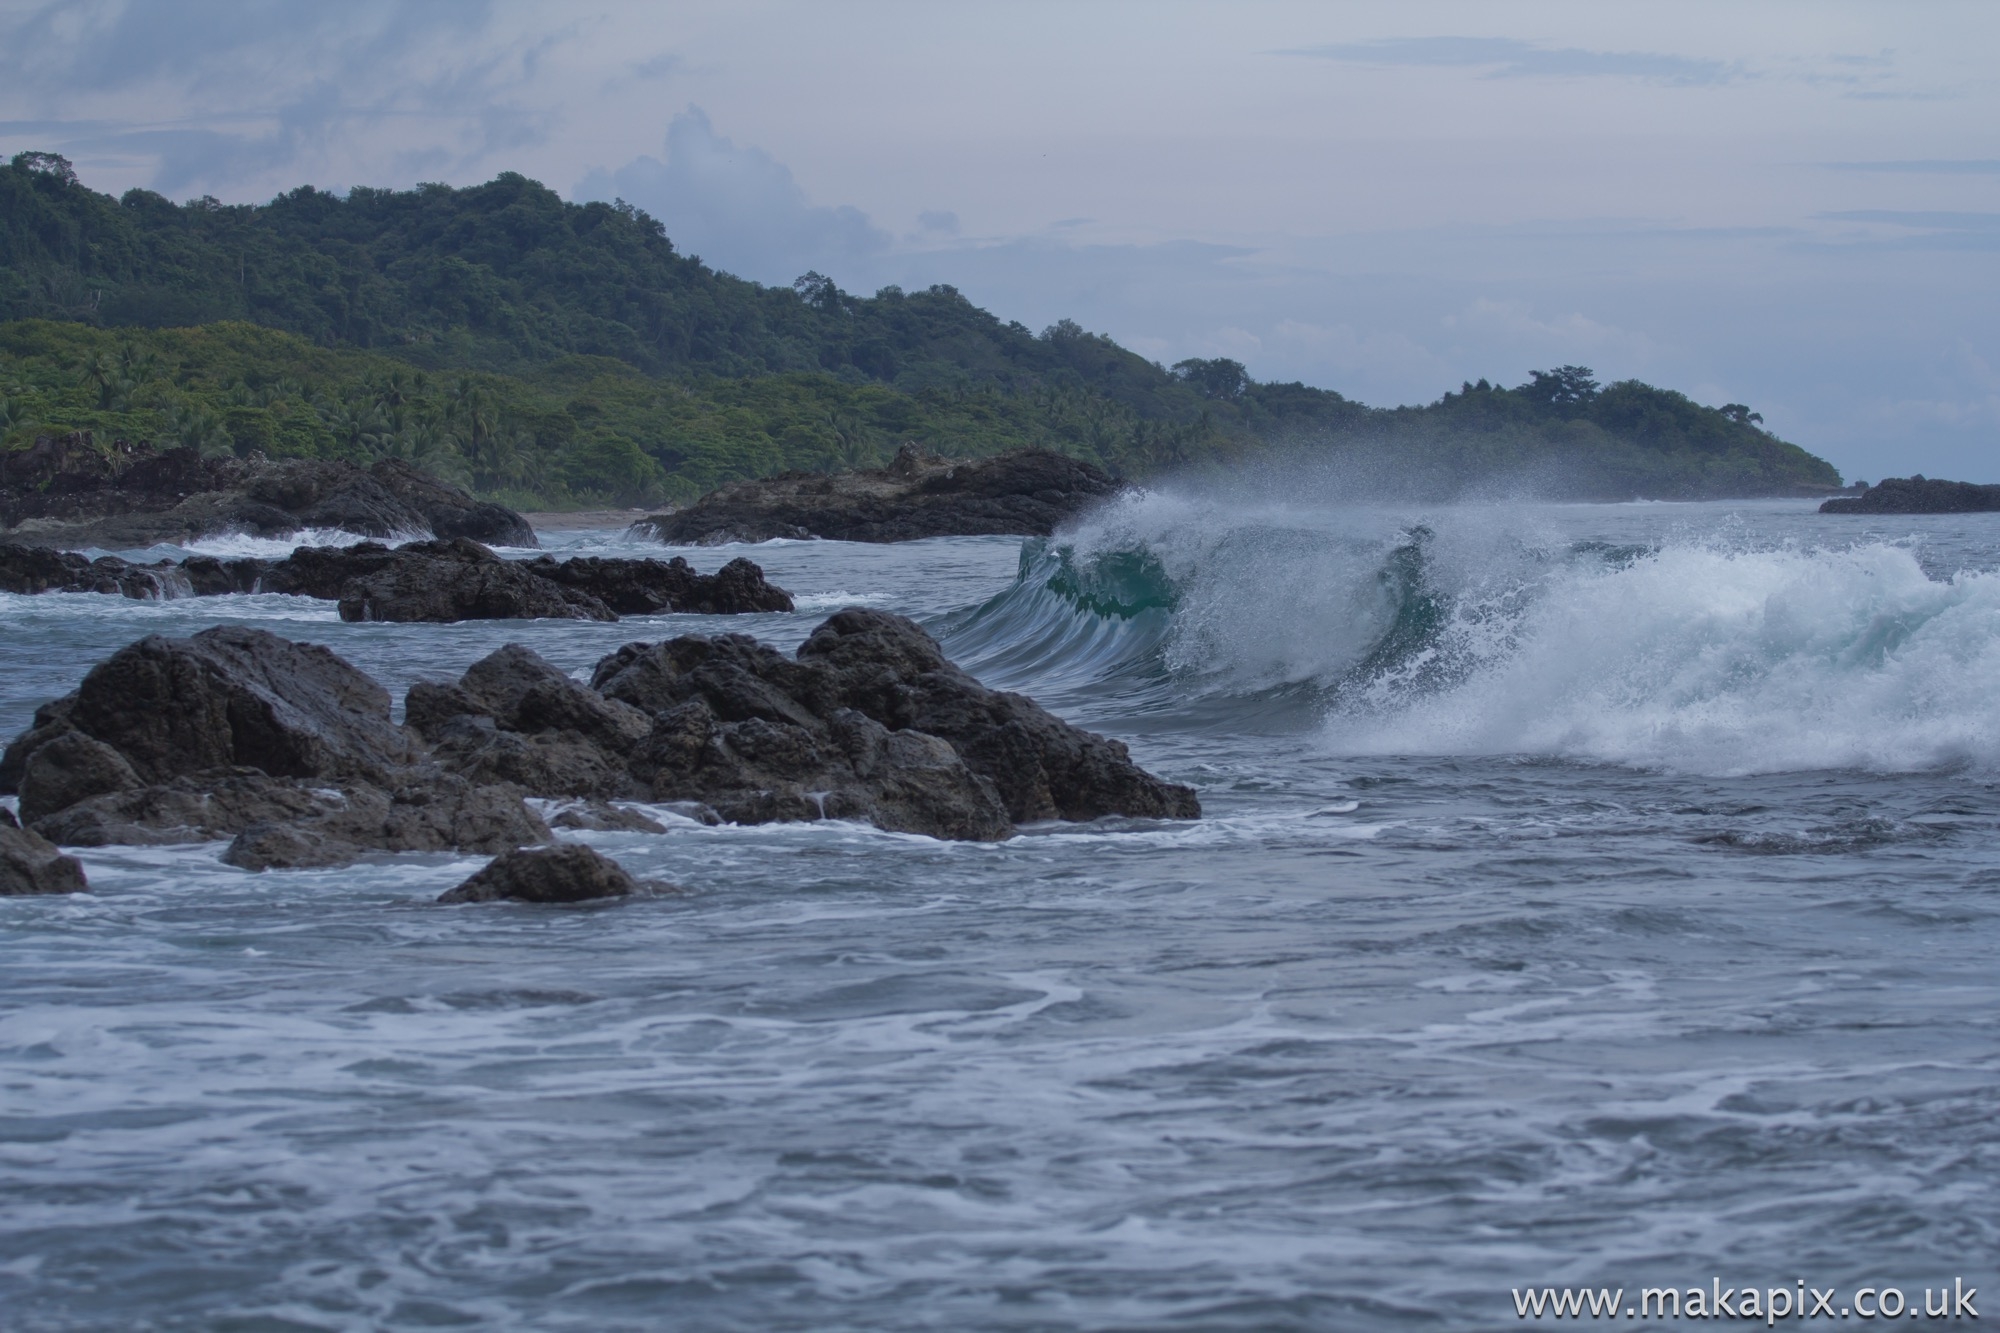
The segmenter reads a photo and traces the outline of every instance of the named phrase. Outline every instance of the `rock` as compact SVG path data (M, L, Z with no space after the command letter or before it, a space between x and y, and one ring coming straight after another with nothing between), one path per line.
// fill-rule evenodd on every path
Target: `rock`
M435 775L387 793L364 787L348 790L307 817L257 823L246 827L223 853L223 862L252 870L342 865L370 852L389 853L455 851L493 854L552 840L545 823L523 804L518 787L474 784L445 775Z
M88 672L75 694L37 713L37 725L9 746L0 772L19 771L24 801L48 808L32 785L34 755L68 729L117 751L142 783L155 783L183 774L240 766L278 777L383 780L422 757L416 738L390 720L390 699L380 685L324 647L292 642L261 630L219 626L185 639L150 636L121 650Z
M422 516L437 539L463 538L489 545L532 548L540 545L530 524L519 513L498 504L473 500L467 493L400 460L384 459L371 466L369 476L400 504ZM374 530L338 524L346 530L374 534Z
M283 593L339 602L342 619L442 623L465 620L542 618L616 620L620 614L780 612L794 609L790 595L767 581L761 568L747 559L734 559L713 575L700 575L680 556L668 561L582 557L560 562L544 555L528 562L508 561L468 537L390 545L369 541L344 547L301 547L283 561L202 557L140 565L109 556L96 559L36 546L0 543L0 592L96 592L157 599L259 592Z
M1159 781L1132 763L1126 745L1068 725L1022 695L990 690L945 659L935 640L908 618L876 610L852 607L827 619L798 650L799 662L827 670L837 699L890 727L910 728L947 739L973 769L996 784L1015 823L1047 819L1088 820L1112 814L1161 818L1198 818L1200 806L1191 788Z
M382 538L427 535L517 546L538 544L525 518L501 506L483 502L398 460L381 460L365 470L345 461L206 457L189 448L158 450L118 441L101 450L87 431L55 439L41 438L29 449L0 456L0 530L11 529L14 541L57 547L139 547L229 532L281 538L307 528L336 528Z
M343 620L446 623L466 620L539 618L612 621L618 616L594 596L542 578L520 563L502 560L487 548L465 537L444 541L413 543L391 550L348 548L345 560L326 563L348 565L351 571L338 587L339 614ZM267 577L267 586L285 591L291 560ZM316 559L329 556L324 549L315 552Z
M432 743L439 764L474 781L515 783L537 796L613 798L646 794L628 772L626 758L649 734L652 722L644 713L583 686L525 647L509 644L472 666L456 684L418 682L406 696L407 723Z
M258 824L312 820L345 804L347 793L315 781L273 778L253 768L231 768L184 775L133 789L92 796L35 819L32 826L39 834L65 846L164 845L192 843L231 838Z
M637 832L660 835L667 831L666 826L638 811L603 801L585 800L566 806L547 819L548 824L555 829L613 832ZM712 816L707 822L714 823L720 820Z
M1015 823L1046 819L1086 820L1112 814L1168 818L1197 818L1200 804L1190 788L1160 781L1133 764L1123 744L1071 727L1022 696L989 690L945 659L934 640L912 621L883 612L850 608L824 622L791 659L742 635L686 636L655 645L630 644L598 663L592 682L601 692L653 716L652 730L627 761L632 775L650 785L654 800L701 799L736 823L835 817L863 819L883 828L965 839L1005 838Z
M63 894L87 891L88 886L81 864L76 858L61 853L56 846L34 833L19 828L11 818L0 819L0 896Z
M544 904L573 903L631 896L639 891L639 884L614 861L581 844L567 844L556 847L505 853L457 887L436 899L441 905L508 900Z
M22 818L36 835L71 845L172 843L234 838L223 859L247 868L342 864L368 852L460 850L491 853L550 840L549 831L515 786L473 780L437 768L415 734L390 722L388 695L377 683L322 647L292 643L262 631L220 626L185 639L148 638L121 650L89 672L76 692L42 707L0 761L0 780L19 790ZM531 672L491 670L473 679L484 700L514 716L568 718L546 683ZM561 677L592 717L616 717L622 708ZM627 730L644 732L646 720L626 720Z
M794 602L787 592L768 583L760 566L744 558L733 559L715 575L698 575L682 556L666 562L579 556L559 563L546 555L527 562L525 567L542 577L598 598L619 615L683 612L702 614L736 614L748 612L791 612Z
M974 461L930 458L912 444L906 444L888 469L833 475L798 472L727 485L680 511L649 517L634 525L634 532L673 544L714 544L814 537L849 541L890 542L948 535L1050 535L1058 525L1121 490L1114 478L1090 464L1045 450L1020 450Z
M21 818L29 824L92 797L136 789L145 784L118 750L77 730L63 730L26 757L20 787Z
M2000 511L2000 486L1931 479L1917 474L1907 478L1886 478L1854 497L1830 499L1821 504L1819 512L1825 514L1928 514Z
M0 593L35 594L54 592L87 592L120 595L135 599L156 599L180 595L186 585L178 566L169 560L141 566L110 555L93 560L79 554L14 543L0 543Z

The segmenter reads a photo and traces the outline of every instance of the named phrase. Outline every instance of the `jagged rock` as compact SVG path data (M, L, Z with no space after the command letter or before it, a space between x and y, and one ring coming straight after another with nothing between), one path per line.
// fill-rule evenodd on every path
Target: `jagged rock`
M135 599L154 599L175 596L185 584L178 566L168 560L140 566L109 555L93 560L80 554L15 543L0 543L0 593L33 594L56 592L86 592L119 595Z
M338 601L343 619L417 622L544 618L616 620L620 614L780 612L794 609L790 595L767 581L761 568L745 558L734 559L713 575L700 575L680 556L668 561L581 557L559 562L546 555L527 562L506 561L480 543L463 537L390 546L372 541L341 547L301 547L285 560L193 558L140 565L107 555L96 559L40 547L0 543L0 592L99 592L144 599L268 592Z
M414 736L391 722L388 693L376 682L322 646L295 643L261 630L219 626L185 639L150 636L115 653L88 673L75 693L38 712L35 726L9 746L0 774L18 773L24 804L45 805L34 787L34 755L65 731L78 732L117 751L141 781L153 784L179 775L237 766L254 768L273 777L380 780L422 757Z
M87 891L88 886L81 864L76 858L61 853L56 846L31 831L21 829L5 811L0 811L0 896L63 894Z
M522 802L520 790L512 786L476 785L448 775L426 775L424 780L385 792L366 787L351 788L306 817L256 823L244 829L223 853L222 861L245 869L292 868L346 864L368 853L460 851L493 854L552 840L547 826Z
M534 795L612 798L645 795L628 772L626 758L648 735L652 724L646 714L586 688L525 647L509 644L472 666L456 684L418 682L406 697L406 721L431 743L440 764L475 781L513 781Z
M223 559L207 556L191 556L181 562L178 568L186 586L185 596L209 596L266 591L260 584L273 562L249 557ZM168 596L179 595L169 591Z
M989 790L1008 824L1047 819L1086 820L1111 814L1173 818L1197 818L1200 804L1191 789L1158 780L1132 763L1124 744L1070 726L1021 695L989 690L946 659L932 637L905 617L853 607L824 621L791 660L744 636L688 636L656 645L629 645L598 663L592 682L601 692L655 715L654 730L633 760L634 771L651 779L656 797L692 795L706 782L708 799L729 818L800 818L801 801L894 827L931 833L954 822L915 798L942 794L942 772L910 785L911 776L942 755L894 738L905 733L947 743L970 777ZM833 755L866 787L899 784L870 815L868 799L837 783ZM806 781L828 783L817 797ZM789 770L808 780L783 781Z
M596 597L619 615L683 612L701 614L736 614L748 612L790 612L795 608L789 593L768 583L761 567L745 558L733 559L714 575L698 575L682 556L666 562L578 556L560 563L544 555L527 562L525 567L542 577Z
M1933 479L1917 474L1907 478L1886 478L1854 496L1826 500L1818 510L1824 514L1929 514L2000 511L2000 486Z
M573 903L630 896L640 891L638 883L618 864L585 845L567 844L556 847L505 853L457 887L439 896L440 905L509 900L545 904Z
M382 538L423 534L515 546L537 545L532 529L518 513L481 501L398 460L382 460L366 469L342 461L207 457L187 448L157 451L147 444L130 445L121 440L101 450L87 431L55 439L41 438L29 449L0 456L0 529L12 529L12 539L37 546L129 548L235 531L280 538L309 527L336 528Z
M24 761L20 803L21 818L29 824L92 797L137 789L145 784L118 750L79 731L66 729L32 751Z
M1058 525L1121 490L1118 481L1091 464L1044 450L1022 450L976 460L934 458L907 443L889 468L833 475L799 472L731 484L678 511L649 517L634 525L634 532L673 544L715 544L812 537L865 542L892 542L948 535L1050 535Z
M51 841L67 846L170 845L229 839L255 825L314 818L345 803L346 793L313 780L279 779L254 769L237 767L176 776L163 782L88 797L32 820L33 829Z
M324 597L335 570L345 566L346 572L334 591L342 620L445 623L465 620L550 618L612 621L618 616L595 597L538 576L519 562L506 561L470 538L412 543L391 550L364 544L338 552L316 547L305 563L296 554L266 575L265 585L273 591L304 591ZM302 565L311 568L292 582Z

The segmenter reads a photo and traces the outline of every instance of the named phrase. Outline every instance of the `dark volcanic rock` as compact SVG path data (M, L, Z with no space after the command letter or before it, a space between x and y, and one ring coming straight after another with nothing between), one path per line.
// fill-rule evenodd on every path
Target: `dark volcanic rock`
M366 469L341 461L208 457L186 448L161 451L120 441L100 450L86 431L56 439L40 438L32 448L0 456L0 529L12 529L12 540L36 545L134 547L236 531L277 538L311 527L338 528L380 538L428 534L518 546L537 545L532 529L518 513L481 501L398 460L382 460Z
M630 644L599 663L592 680L599 691L654 716L652 730L628 762L633 776L649 785L654 799L701 799L735 822L842 817L864 819L881 827L953 838L1004 838L1014 823L1053 818L1084 820L1109 814L1177 818L1198 817L1199 804L1191 789L1157 780L1133 764L1123 744L1070 726L1022 696L989 690L945 659L934 640L910 620L886 613L853 608L829 618L791 659L744 636L687 636L656 645Z
M464 620L541 618L612 621L618 616L594 596L540 577L519 562L506 561L471 539L414 543L391 550L366 551L367 544L347 549L348 564L355 569L338 587L339 614L343 620L447 623ZM283 577L275 568L266 585Z
M583 686L525 647L509 644L472 666L456 684L420 682L410 688L406 705L407 723L432 743L438 763L475 781L516 783L538 797L578 796L604 799L648 795L629 773L627 759L652 730L647 714Z
M248 867L344 863L368 851L496 851L549 839L548 830L513 787L475 783L437 769L416 736L390 721L388 695L377 683L324 648L290 642L261 631L221 626L184 639L148 638L121 650L92 670L75 693L38 709L33 726L10 745L0 765L0 787L18 788L23 817L37 834L70 845L171 843L236 838L224 859Z
M552 840L546 825L521 802L519 788L474 784L446 775L426 775L423 780L386 792L363 787L351 788L306 818L258 822L245 828L222 854L223 861L246 869L289 868L346 864L367 853L459 851L491 854Z
M88 887L81 864L76 858L61 853L56 846L35 833L20 828L0 810L0 896L63 894L87 891Z
M948 535L1049 535L1059 524L1120 490L1119 483L1095 466L1045 450L1022 450L974 461L928 458L913 445L905 445L888 469L833 475L797 472L724 486L681 511L642 519L633 530L672 544L714 544L811 537L868 542L892 542Z
M652 834L666 833L666 826L638 811L599 800L585 800L563 807L547 819L550 828L595 831L638 832ZM717 823L720 819L711 813L707 823Z
M1886 478L1854 497L1829 499L1820 506L1819 512L1826 514L1925 514L2000 511L2000 486L1930 479L1918 474L1908 478Z
M453 904L507 900L544 904L565 904L629 896L638 892L638 883L614 861L581 844L568 844L550 848L510 852L502 855L460 885L439 896L438 903Z
M156 599L181 595L190 587L179 566L168 560L140 566L109 555L94 560L76 553L14 543L0 543L0 591L19 594L37 594L53 592L87 592L122 595L134 599Z
M153 635L121 650L90 671L74 694L37 713L37 725L10 745L0 771L19 771L24 805L37 802L35 754L67 729L117 750L141 782L157 782L182 774L235 766L251 767L275 777L379 780L421 757L414 737L390 721L389 696L376 682L322 646L295 643L261 630L219 626L182 640Z
M768 583L760 566L744 558L733 559L714 575L698 575L682 556L668 562L579 556L559 563L544 555L527 562L524 567L543 578L597 598L619 615L679 612L702 614L736 614L750 612L791 612L795 607L788 592Z
M477 541L462 537L389 546L371 541L344 547L300 547L284 560L192 558L137 565L109 555L96 559L36 546L0 543L0 592L99 592L141 599L270 592L337 601L342 619L440 623L479 619L618 619L620 614L786 612L794 608L789 594L768 582L759 566L743 557L731 561L714 575L700 575L680 556L670 561L584 557L559 562L545 555L526 562L504 560Z

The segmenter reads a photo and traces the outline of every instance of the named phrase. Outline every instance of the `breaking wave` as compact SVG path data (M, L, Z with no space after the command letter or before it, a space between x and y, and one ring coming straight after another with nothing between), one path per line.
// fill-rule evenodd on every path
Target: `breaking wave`
M1520 754L1719 774L1843 768L1895 771L2000 762L2000 575L1975 571L1934 578L1912 544L1868 540L1844 546L1758 542L1732 526L1641 545L1555 535L1526 508L1467 507L1417 514L1361 509L1306 514L1148 494L1125 501L1057 540L1027 542L1013 587L939 625L949 649L976 674L1086 713L1174 713L1198 724L1319 726L1334 751L1349 754Z

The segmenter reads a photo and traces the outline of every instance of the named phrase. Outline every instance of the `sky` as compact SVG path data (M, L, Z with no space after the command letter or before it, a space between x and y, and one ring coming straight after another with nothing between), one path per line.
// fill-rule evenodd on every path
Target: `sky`
M2000 481L2000 8L1990 3L1439 2L893 2L514 3L509 0L63 0L0 0L0 152L60 151L91 187L253 203L295 186L469 184L517 170L574 199L623 198L659 216L678 246L722 269L774 284L817 269L852 291L947 282L1000 316L1040 328L1067 316L1167 365L1186 356L1233 356L1259 380L1302 380L1377 406L1430 401L1468 379L1518 383L1533 369L1573 363L1760 410L1771 428L1861 478L1911 473Z

